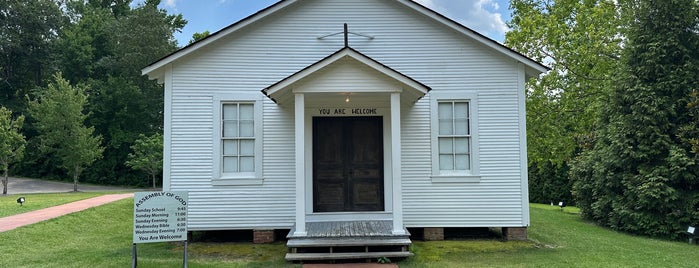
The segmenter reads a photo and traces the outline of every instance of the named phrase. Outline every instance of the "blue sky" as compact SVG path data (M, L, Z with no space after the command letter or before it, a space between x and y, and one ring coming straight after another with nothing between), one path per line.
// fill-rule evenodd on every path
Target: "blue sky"
M176 33L175 37L180 46L186 45L191 38L192 34L196 32L202 32L207 30L212 33L217 31L279 1L277 0L162 0L160 7L166 9L171 14L181 13L188 22L181 33ZM505 33L508 29L505 23L510 19L509 0L413 0L450 18L499 42L503 42Z

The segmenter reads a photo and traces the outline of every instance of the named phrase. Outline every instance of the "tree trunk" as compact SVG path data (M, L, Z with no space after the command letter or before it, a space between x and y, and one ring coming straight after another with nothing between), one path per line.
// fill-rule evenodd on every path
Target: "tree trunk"
M156 187L156 176L155 174L151 174L152 178L152 184L154 190Z
M5 169L4 172L4 177L2 181L3 189L3 195L5 195L7 194L8 178L8 169Z
M74 190L72 191L77 192L78 190L77 186L78 184L78 175L79 177L78 170L79 169L76 165L76 167L74 167L73 178L74 186Z

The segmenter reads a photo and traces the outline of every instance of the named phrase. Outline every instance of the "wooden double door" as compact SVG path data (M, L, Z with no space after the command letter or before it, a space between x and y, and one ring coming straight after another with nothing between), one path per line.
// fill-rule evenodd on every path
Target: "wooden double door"
M384 211L384 206L383 117L313 117L313 212L368 211Z

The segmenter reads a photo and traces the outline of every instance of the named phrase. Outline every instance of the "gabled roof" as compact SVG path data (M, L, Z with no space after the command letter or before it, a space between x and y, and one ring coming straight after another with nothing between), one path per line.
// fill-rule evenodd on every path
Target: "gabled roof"
M142 69L142 74L147 75L152 79L162 78L163 72L162 67L199 49L217 41L261 19L271 15L287 7L303 1L299 0L280 0L280 1L216 32L203 39L188 45L154 62ZM523 63L526 67L525 69L528 76L535 76L540 73L548 71L548 67L513 50L463 25L411 0L394 0L397 2L439 22L479 42L484 45L501 53L515 60Z
M424 96L431 88L414 79L399 72L367 56L352 48L347 46L311 65L293 74L262 90L263 93L271 99L277 102L282 95L289 94L294 84L320 71L333 64L345 59L350 59L358 62L362 65L378 73L387 77L403 86L403 88L394 90L399 90L412 96L413 102Z

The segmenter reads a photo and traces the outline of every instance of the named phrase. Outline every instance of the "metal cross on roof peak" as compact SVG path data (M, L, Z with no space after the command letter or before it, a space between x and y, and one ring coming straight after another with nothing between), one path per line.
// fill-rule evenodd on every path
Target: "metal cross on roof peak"
M324 35L316 38L318 39L322 39L333 36L341 34L343 34L344 38L344 45L345 47L349 47L349 34L350 34L367 38L367 39L372 40L374 39L374 36L371 36L359 33L351 32L348 29L348 24L344 22L343 32L340 32Z

